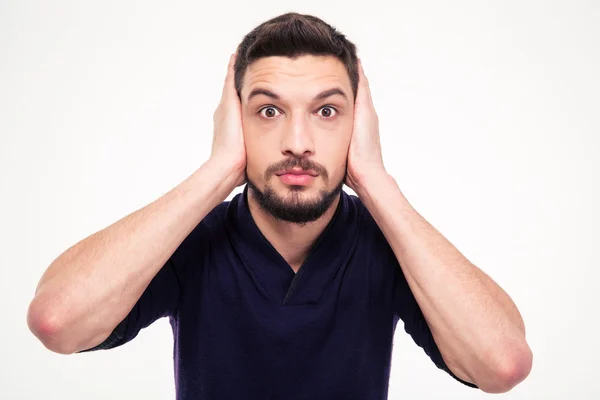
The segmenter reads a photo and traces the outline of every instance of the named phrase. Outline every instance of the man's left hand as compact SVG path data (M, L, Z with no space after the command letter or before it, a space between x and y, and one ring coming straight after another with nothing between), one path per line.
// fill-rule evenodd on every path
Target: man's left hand
M368 178L374 174L386 174L383 162L379 134L379 124L378 117L373 104L368 81L364 73L360 58L358 63L359 75L358 87L354 110L354 122L352 135L348 153L347 174L345 183L357 193L363 188Z

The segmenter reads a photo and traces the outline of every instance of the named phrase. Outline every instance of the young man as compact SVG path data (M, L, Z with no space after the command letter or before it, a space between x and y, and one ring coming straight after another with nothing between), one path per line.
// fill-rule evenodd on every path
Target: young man
M532 361L522 318L508 295L468 260L414 210L384 168L379 141L378 124L367 81L354 45L328 24L312 16L289 13L263 23L247 35L230 61L220 104L214 115L215 127L211 158L177 187L154 202L71 247L52 263L40 281L27 315L30 328L49 350L65 354L111 348L125 344L158 318L169 317L173 329L177 399L386 399L394 333L398 320L437 366L464 384L488 392L506 392L528 376ZM224 203L234 188L247 182L243 193ZM359 197L348 195L341 188L345 182Z

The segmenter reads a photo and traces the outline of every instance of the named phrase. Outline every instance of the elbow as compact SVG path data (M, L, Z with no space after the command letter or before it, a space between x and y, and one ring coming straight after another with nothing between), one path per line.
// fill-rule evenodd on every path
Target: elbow
M58 313L51 311L50 307L44 306L38 299L34 299L29 305L27 313L27 324L29 329L38 340L49 350L56 353L65 355L74 353L74 351L64 338L61 320Z
M533 355L529 346L525 343L520 350L510 352L510 356L505 356L502 362L497 363L497 367L494 369L494 373L478 386L483 391L489 393L505 393L509 391L526 379L532 369L533 359Z

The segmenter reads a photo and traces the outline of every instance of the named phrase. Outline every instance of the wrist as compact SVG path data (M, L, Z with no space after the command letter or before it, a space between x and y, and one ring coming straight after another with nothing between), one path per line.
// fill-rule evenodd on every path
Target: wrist
M381 201L385 199L387 200L399 194L402 196L400 189L395 179L384 170L377 170L365 176L355 190L355 191L359 197L368 208L374 207Z
M230 159L210 157L201 168L207 170L210 175L214 176L224 189L226 189L230 192L240 185L240 179L245 176L245 171L246 163L236 163L231 161Z
M225 164L213 159L209 159L197 169L193 173L183 184L186 188L195 191L199 191L199 197L203 199L202 202L206 202L216 206L227 198L236 187L235 176L232 168L228 168Z
M359 197L364 196L368 196L375 191L395 181L387 172L384 168L375 167L368 169L362 169L362 173L354 178L353 182L355 191Z
M394 213L400 212L401 215L413 215L417 212L408 201L400 189L395 179L390 174L372 174L366 182L357 193L362 202L376 220L378 224L385 224L385 222L390 220L392 209Z

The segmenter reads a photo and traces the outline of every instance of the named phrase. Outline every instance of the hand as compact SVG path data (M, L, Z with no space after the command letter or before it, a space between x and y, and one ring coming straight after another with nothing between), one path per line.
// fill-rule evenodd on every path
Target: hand
M358 63L359 75L359 80L356 100L354 110L354 125L348 155L346 184L357 193L364 185L366 180L371 174L376 173L385 172L382 156L379 134L379 121L372 100L368 81L364 73L360 59Z
M213 116L214 128L212 147L210 159L217 165L229 171L235 175L235 187L240 186L246 182L246 153L243 133L241 113L241 104L234 83L234 66L237 53L230 57L228 68L224 84L221 100Z

